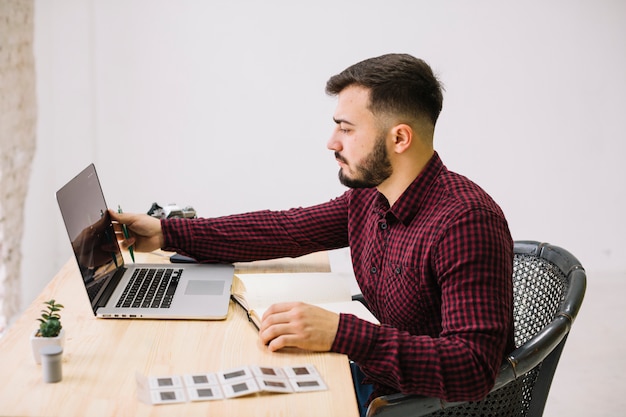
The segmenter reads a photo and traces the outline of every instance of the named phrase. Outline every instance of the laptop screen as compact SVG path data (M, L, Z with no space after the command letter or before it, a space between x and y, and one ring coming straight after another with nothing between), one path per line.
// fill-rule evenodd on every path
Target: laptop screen
M92 163L57 192L57 199L72 247L93 308L106 284L123 263L123 258L114 231L100 184L93 164Z

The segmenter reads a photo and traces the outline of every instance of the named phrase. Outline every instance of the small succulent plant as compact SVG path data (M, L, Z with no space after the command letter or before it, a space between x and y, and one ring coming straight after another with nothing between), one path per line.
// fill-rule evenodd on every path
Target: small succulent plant
M60 320L60 316L59 312L64 306L56 303L54 299L44 302L46 309L41 311L41 318L38 318L40 326L36 336L43 337L55 337L59 335L62 327Z

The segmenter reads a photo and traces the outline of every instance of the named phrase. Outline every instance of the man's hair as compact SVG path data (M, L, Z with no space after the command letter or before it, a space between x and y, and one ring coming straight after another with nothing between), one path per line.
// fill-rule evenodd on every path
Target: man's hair
M409 120L419 120L424 116L435 125L442 108L443 96L442 92L443 88L428 64L422 60L407 54L388 54L362 61L349 67L340 73L331 77L326 84L326 93L333 96L338 94L349 86L360 86L368 89L370 93L369 109L375 114L383 114L409 118Z

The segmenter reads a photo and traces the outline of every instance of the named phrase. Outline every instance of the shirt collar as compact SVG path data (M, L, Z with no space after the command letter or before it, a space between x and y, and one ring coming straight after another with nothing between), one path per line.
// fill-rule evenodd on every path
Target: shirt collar
M383 195L379 193L378 200L380 203L384 202L389 213L406 225L410 224L422 205L427 195L428 191L435 182L441 171L446 169L436 150L433 155L422 171L402 194L390 209L386 199ZM383 208L382 204L377 207Z

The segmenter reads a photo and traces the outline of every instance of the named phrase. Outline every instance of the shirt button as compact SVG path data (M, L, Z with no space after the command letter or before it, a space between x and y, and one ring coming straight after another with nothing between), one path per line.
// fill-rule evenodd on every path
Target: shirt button
M376 274L377 272L377 268L375 267L371 267L370 271L371 271L372 274Z
M384 223L380 223L380 229L382 230L386 230L388 226L386 222L382 222Z
M397 274L401 274L402 270L401 267L396 267L395 269L395 273Z

